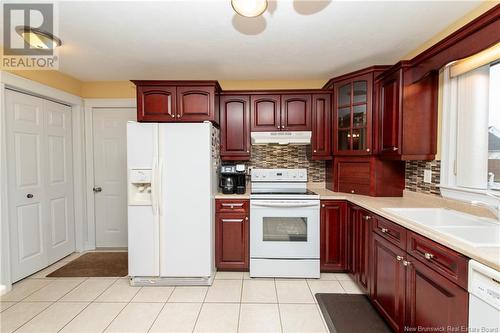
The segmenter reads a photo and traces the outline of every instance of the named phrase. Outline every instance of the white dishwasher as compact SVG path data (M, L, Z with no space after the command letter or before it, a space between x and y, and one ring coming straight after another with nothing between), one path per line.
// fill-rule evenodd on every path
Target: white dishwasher
M469 279L468 283L469 299L469 332L500 332L500 272L477 262L473 260L469 260Z

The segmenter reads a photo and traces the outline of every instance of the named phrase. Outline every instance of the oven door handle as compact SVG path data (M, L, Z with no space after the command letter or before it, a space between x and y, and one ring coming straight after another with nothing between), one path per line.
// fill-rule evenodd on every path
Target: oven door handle
M287 203L283 203L257 202L252 202L250 207L319 207L319 203L301 202Z

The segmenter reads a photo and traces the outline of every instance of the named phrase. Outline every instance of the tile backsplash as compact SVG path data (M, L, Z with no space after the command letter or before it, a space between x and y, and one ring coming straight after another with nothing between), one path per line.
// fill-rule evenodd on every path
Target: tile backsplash
M406 161L405 182L405 189L410 191L424 193L429 194L440 195L440 190L438 186L440 182L440 163L439 159L434 161ZM431 183L424 182L424 170L431 170Z
M308 181L313 182L325 182L325 161L314 161L309 159L311 152L311 145L288 145L284 146L270 145L253 145L251 152L251 160L246 166L252 168L304 168L308 170Z

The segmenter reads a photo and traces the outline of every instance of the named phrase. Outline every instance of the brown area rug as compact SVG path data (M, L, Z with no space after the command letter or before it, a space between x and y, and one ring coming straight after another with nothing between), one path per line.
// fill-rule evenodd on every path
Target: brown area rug
M46 277L122 277L128 275L128 252L93 252L84 254L48 275Z
M391 333L392 331L371 304L367 296L354 294L330 294L318 293L315 295L328 327L330 333Z

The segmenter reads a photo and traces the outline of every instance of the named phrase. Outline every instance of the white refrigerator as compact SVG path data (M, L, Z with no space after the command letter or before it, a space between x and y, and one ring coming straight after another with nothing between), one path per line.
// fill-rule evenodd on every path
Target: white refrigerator
M217 173L219 161L219 132L210 122L198 123L148 123L128 122L127 127L128 210L128 256L129 274L132 285L211 285L215 272L214 245L214 197L217 190Z

